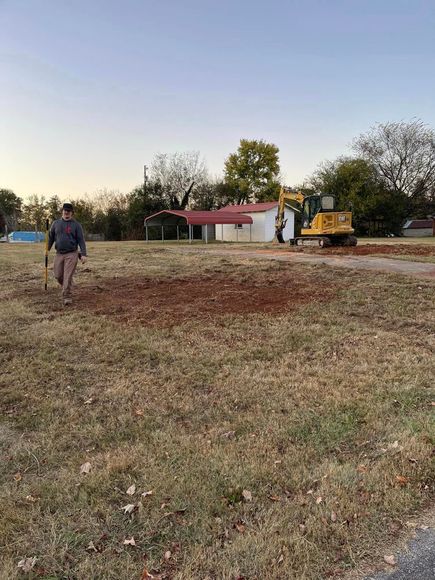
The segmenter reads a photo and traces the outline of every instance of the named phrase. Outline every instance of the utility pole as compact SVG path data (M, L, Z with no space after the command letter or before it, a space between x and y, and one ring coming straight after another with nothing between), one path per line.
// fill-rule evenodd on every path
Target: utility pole
M148 167L145 165L144 166L144 181L143 183L144 195L146 195L147 176L147 171Z

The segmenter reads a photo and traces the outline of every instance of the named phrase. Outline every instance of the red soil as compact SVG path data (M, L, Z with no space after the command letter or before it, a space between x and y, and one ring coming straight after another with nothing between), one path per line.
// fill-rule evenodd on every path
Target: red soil
M158 326L174 326L190 319L211 319L230 314L240 315L254 313L282 314L311 302L324 302L332 299L336 292L336 288L315 288L312 282L301 276L296 277L289 272L274 273L270 280L259 280L254 277L245 277L239 280L220 274L198 277L163 279L141 278L117 278L100 280L98 285L76 287L74 301L78 308L88 310L97 315L105 315L122 322Z
M307 247L302 249L303 252L316 253L320 253L328 255L365 255L398 255L421 256L435 256L435 245L431 245L423 246L407 244L363 244L355 247L335 247L322 249L318 248L313 248Z

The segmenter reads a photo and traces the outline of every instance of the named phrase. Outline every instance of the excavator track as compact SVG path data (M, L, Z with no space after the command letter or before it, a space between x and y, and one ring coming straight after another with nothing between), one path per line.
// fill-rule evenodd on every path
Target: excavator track
M299 237L294 239L294 245L301 247L317 247L324 248L332 246L331 240L327 237L311 237L305 236L303 237Z
M340 237L332 238L325 236L305 236L296 238L290 241L291 245L295 245L299 247L316 247L325 248L329 247L352 246L357 246L357 239L354 235L349 235Z

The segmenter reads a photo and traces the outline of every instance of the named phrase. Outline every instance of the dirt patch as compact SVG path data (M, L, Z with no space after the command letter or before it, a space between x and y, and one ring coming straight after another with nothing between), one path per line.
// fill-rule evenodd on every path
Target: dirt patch
M213 318L228 314L266 313L281 314L297 308L304 304L332 300L338 288L316 288L311 279L288 273L274 273L270 280L257 281L254 277L245 277L241 280L222 275L182 278L157 279L147 278L117 278L100 280L97 285L76 287L75 303L80 310L84 308L98 315L106 315L123 322L162 326L171 326L179 324L189 319Z
M295 248L294 251L302 251L305 253L321 253L324 255L380 255L393 255L428 256L435 256L435 246L420 246L408 244L366 244L353 247L337 247L320 249L307 247L305 248Z

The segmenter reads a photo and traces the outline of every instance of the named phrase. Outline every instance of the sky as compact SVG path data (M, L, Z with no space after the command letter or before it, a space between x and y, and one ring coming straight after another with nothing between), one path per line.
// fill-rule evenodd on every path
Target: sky
M418 118L435 128L435 2L431 0L76 0L0 0L0 188L9 188L22 197L34 194L72 199L106 188L126 192L142 182L144 164L150 165L154 154L200 150L212 176L222 176L225 158L236 150L241 138L261 139L279 146L282 173L287 185L298 185L323 161L348 153L353 139L376 123Z

